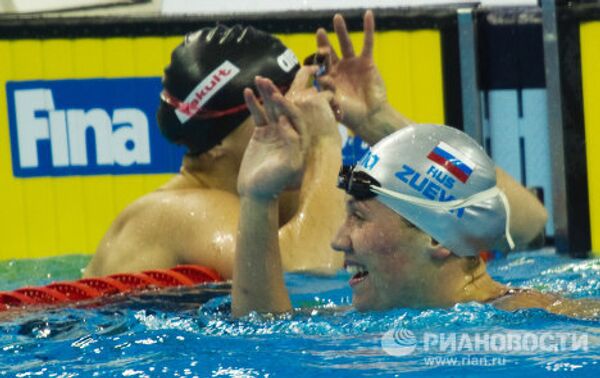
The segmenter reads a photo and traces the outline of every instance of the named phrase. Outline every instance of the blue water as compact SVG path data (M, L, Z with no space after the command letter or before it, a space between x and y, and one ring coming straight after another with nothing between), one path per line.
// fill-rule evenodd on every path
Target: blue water
M203 305L176 311L152 306L151 301L114 304L92 309L62 309L27 314L0 324L0 376L40 377L115 376L152 377L172 376L225 377L400 376L540 376L597 376L600 372L600 319L577 320L536 310L523 310L512 313L475 303L461 304L449 309L435 309L423 311L401 309L363 314L343 309L348 303L351 294L347 284L348 274L328 278L291 274L286 277L294 306L319 308L273 319L251 316L242 320L231 320L228 309L229 297L215 297ZM600 260L575 260L555 255L550 249L529 253L516 253L490 264L489 271L495 279L513 286L534 288L575 298L600 298ZM431 350L425 353L423 338L426 333L469 335L483 332L502 334L509 332L540 334L544 332L564 332L587 336L587 350L567 351L500 352L460 350L454 353ZM27 284L41 285L56 280L77 278L89 257L68 256L59 258L0 263L0 289L6 290ZM381 337L390 330L401 328L412 332L417 342L415 352L402 356L393 356L382 350Z

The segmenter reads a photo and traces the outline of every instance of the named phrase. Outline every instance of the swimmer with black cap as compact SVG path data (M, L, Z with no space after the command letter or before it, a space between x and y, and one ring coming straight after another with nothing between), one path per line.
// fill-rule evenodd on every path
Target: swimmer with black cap
M446 307L469 301L488 302L507 310L532 307L573 316L598 316L598 304L581 302L531 290L511 289L493 280L486 271L485 263L479 256L480 251L495 248L509 249L525 244L543 229L546 217L544 207L524 188L500 171L477 143L461 131L446 126L413 124L387 104L383 82L372 60L374 24L373 14L369 10L365 15L365 43L361 55L355 56L342 16L336 15L333 19L343 56L337 59L322 29L316 35L321 54L328 54L330 61L328 74L317 78L321 87L335 90L343 121L373 146L370 151L356 167L345 167L340 173L337 185L347 193L345 220L333 240L332 247L344 254L344 265L352 275L353 306L360 311L391 309L397 307L419 308ZM298 144L308 129L295 105L280 96L263 97L263 107L248 89L245 100L262 121L256 125L266 133L279 136L268 147L257 133L251 142L242 163L238 185L242 204L232 292L232 314L237 317L256 311L262 313L290 312L291 306L281 271L276 226L277 193L297 174ZM276 159L279 164L268 164L261 149L280 149L279 154L288 157ZM249 259L261 269L247 269ZM267 284L259 286L251 285L259 278ZM258 157L264 164L256 164Z
M236 189L237 178L241 160L254 129L254 123L244 101L243 88L255 87L255 77L267 76L275 83L277 90L287 94L309 116L320 118L333 93L325 91L319 93L308 85L317 70L316 66L300 67L294 54L274 36L253 28L237 26L230 27L220 26L202 29L187 35L182 43L173 50L170 64L165 68L157 118L160 130L169 141L185 146L188 150L178 174L157 190L133 202L115 220L100 243L96 253L85 271L84 276L99 276L121 272L134 272L149 269L168 268L182 263L203 265L215 269L225 278L231 278L235 240L240 204ZM343 212L343 196L333 188L339 163L341 143L337 126L314 129L303 148L302 176L282 192L278 213L284 270L333 272L341 267L342 259L327 246L326 242L335 232L335 222Z

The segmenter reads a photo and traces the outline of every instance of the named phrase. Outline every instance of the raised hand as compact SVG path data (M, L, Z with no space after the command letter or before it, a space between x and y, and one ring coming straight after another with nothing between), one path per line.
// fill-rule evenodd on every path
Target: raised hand
M339 132L337 128L336 112L340 108L335 101L333 92L328 90L318 91L312 84L315 74L319 67L315 65L301 67L285 96L288 99L300 110L311 139L311 145L318 139L328 136L339 138Z
M360 134L361 128L367 126L370 118L388 104L384 82L373 60L374 35L375 27L374 17L372 11L366 11L363 21L364 27L364 39L363 48L359 56L355 54L354 47L350 39L344 19L340 14L336 14L333 19L334 27L339 43L342 55L341 60L333 49L324 29L319 29L316 34L318 54L327 58L328 72L317 80L321 86L334 92L336 102L340 105L342 123Z
M293 103L284 97L269 79L257 77L255 81L258 90L263 102L262 106L250 88L244 89L244 98L256 125L253 135L246 150L242 161L238 178L238 191L241 196L249 196L255 199L269 200L278 195L285 189L299 186L302 178L308 141L306 127L299 110Z

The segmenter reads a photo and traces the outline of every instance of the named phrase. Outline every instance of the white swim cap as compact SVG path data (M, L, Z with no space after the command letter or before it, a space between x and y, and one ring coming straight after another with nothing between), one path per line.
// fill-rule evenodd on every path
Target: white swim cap
M386 137L372 147L354 169L354 173L363 172L376 180L380 185L368 185L370 191L377 194L376 199L418 227L454 253L460 256L477 256L480 251L491 249L504 237L511 249L515 247L509 231L510 208L506 196L496 185L495 165L478 143L461 131L446 126L423 124L406 127Z

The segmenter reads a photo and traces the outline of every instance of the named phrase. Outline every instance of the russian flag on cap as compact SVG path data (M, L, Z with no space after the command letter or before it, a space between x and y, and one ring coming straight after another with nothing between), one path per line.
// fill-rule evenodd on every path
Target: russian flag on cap
M444 142L439 142L428 155L428 159L432 160L445 168L450 173L463 183L467 183L466 182L472 173L476 165L464 155Z

